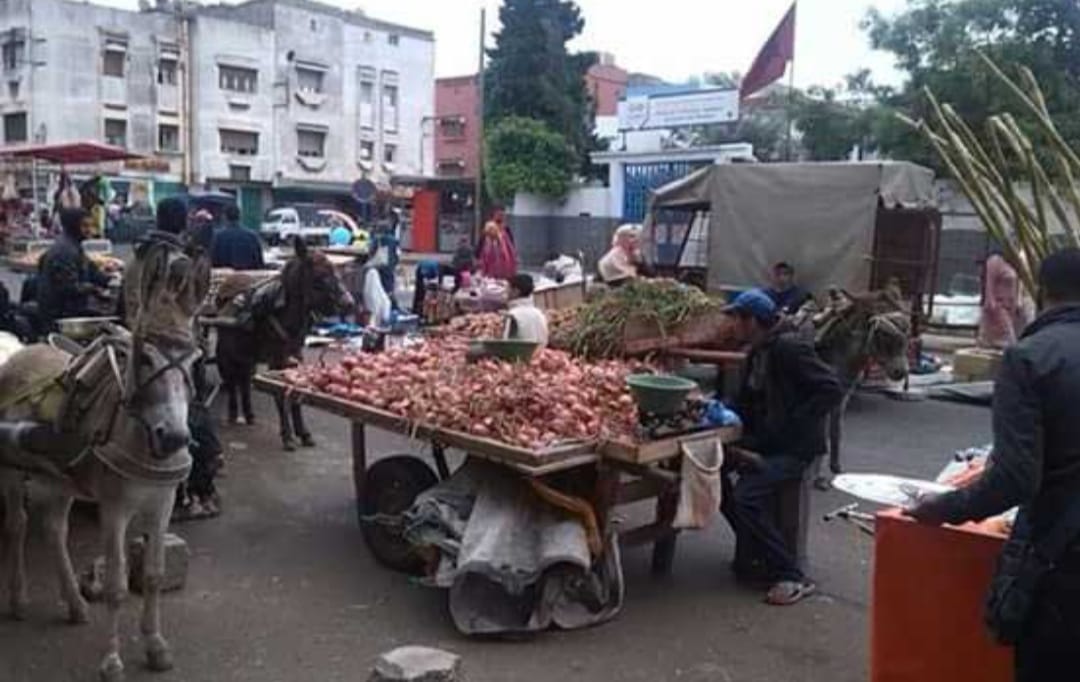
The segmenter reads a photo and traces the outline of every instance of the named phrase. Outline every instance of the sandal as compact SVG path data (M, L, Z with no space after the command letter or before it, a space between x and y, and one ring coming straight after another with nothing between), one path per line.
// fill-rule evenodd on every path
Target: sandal
M816 592L816 585L810 581L802 580L800 581L782 581L774 584L767 594L765 600L767 604L778 606L787 606L795 604Z

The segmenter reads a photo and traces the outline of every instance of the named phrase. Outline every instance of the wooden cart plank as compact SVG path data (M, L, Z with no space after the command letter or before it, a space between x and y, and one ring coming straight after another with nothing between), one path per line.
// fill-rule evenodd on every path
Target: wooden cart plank
M642 443L630 443L622 441L605 441L600 446L600 452L603 456L625 462L636 464L649 464L680 456L680 444L719 438L724 443L734 442L741 436L741 429L737 427L723 427L686 435Z

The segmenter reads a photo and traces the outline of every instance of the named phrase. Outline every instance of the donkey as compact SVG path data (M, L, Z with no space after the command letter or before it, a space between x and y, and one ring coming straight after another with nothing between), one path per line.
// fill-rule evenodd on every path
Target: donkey
M330 261L320 252L310 252L299 238L295 244L295 256L286 265L281 275L237 296L225 304L235 309L238 325L219 327L216 354L218 367L227 397L230 421L238 422L238 407L247 421L252 421L251 386L257 362L266 362L270 370L282 370L301 357L305 336L309 333L314 314L330 315L348 311L354 307L354 300L339 279ZM304 421L300 404L275 395L283 447L290 451L296 448L296 437L304 447L313 447L314 441ZM222 291L236 291L238 287L227 279L221 286ZM243 272L233 276L243 278Z
M164 569L164 539L179 482L185 479L190 468L188 406L192 394L191 369L199 354L197 348L142 340L117 327L84 350L54 343L29 346L17 351L0 369L0 492L5 504L5 537L9 555L5 565L11 613L18 619L24 619L28 605L24 549L27 532L27 498L30 490L42 497L48 541L55 555L62 596L72 623L85 623L89 609L79 590L67 547L68 517L74 498L97 501L105 555L105 598L109 613L109 640L98 674L106 682L122 681L125 671L121 657L120 608L127 593L126 532L135 515L144 514L148 532L141 627L148 667L157 672L172 668L172 655L160 627L160 592Z
M883 290L859 296L838 290L831 290L829 303L825 309L811 318L816 347L822 359L833 367L845 389L844 399L828 416L829 467L832 474L842 473L840 446L843 416L860 379L870 362L878 365L891 381L904 380L908 374L908 351L911 328L910 317L896 289L890 287ZM820 473L822 462L818 459L815 488L829 489L828 479ZM811 329L805 324L808 310L799 312L803 318L804 328Z

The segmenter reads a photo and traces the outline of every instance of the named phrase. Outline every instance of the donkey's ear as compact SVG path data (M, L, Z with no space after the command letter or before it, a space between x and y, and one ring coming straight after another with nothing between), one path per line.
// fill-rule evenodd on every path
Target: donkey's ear
M301 236L298 235L293 238L294 253L298 258L306 260L309 256L309 254L306 243Z

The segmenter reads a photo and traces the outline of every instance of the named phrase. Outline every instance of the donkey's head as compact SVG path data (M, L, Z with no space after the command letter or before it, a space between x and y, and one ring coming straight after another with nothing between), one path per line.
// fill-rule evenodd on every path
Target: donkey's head
M193 366L201 352L196 348L152 342L135 339L126 350L126 369L121 380L121 396L118 417L115 421L110 440L116 444L122 445L127 452L148 452L151 458L157 460L167 459L188 447L191 437L188 425L188 406L194 394Z
M313 312L325 315L330 315L346 312L354 306L354 299L339 279L331 263L324 253L310 251L301 239L297 238L295 242L295 257L287 263L282 273L282 283L285 290L286 300L302 309L305 314Z
M879 366L888 378L893 381L900 381L907 377L909 369L908 352L911 330L910 314L903 303L898 288L889 286L884 289L857 299L855 305L862 310L865 317L865 352L872 361Z

